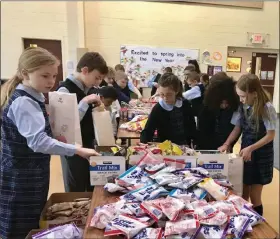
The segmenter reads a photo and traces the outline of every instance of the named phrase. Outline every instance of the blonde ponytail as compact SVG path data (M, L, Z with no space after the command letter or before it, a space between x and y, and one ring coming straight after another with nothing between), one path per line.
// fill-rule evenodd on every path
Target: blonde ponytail
M1 86L1 111L2 111L8 102L8 101L10 97L13 93L18 84L19 84L23 81L22 80L18 75L15 75L15 76L3 84L3 86Z

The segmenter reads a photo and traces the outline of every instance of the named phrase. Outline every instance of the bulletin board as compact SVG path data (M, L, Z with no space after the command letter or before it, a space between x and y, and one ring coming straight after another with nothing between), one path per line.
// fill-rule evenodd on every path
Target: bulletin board
M140 46L136 46L122 45L120 48L120 60L121 64L125 67L126 72L130 78L138 80L140 85L144 87L147 86L147 83L150 78L158 73L163 73L164 67L171 67L174 74L180 77L184 76L183 75L184 69L188 64L189 59L195 59L199 62L199 49L189 49L167 48L154 47Z

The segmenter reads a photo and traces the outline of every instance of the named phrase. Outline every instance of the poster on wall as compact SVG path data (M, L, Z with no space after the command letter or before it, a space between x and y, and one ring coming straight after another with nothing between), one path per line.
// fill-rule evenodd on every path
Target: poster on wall
M140 86L147 87L148 80L154 75L158 73L163 73L164 67L171 67L174 74L175 74L179 77L183 76L184 69L188 64L189 59L195 59L199 61L199 49L187 49L165 48L156 47L134 46L122 45L120 48L120 62L125 68L127 75L132 79L138 80Z

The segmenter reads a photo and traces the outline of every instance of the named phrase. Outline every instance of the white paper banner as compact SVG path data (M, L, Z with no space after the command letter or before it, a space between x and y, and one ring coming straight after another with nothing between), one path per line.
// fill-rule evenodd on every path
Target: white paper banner
M153 47L137 46L132 46L122 45L120 49L120 63L125 66L126 72L131 79L135 79L141 81L140 85L147 86L147 83L151 76L155 75L158 73L163 73L164 67L172 67L173 73L182 78L184 69L187 66L190 59L194 59L199 60L199 49L186 49L164 48Z

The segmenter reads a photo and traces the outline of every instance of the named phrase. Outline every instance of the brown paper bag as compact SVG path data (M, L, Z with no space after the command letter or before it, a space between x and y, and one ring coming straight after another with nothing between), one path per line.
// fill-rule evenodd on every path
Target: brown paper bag
M98 146L113 146L115 145L115 141L111 116L109 111L100 111L100 109L95 109L92 114L93 116L93 122L95 134L95 138L97 142Z
M77 101L76 94L65 93L61 92L49 92L49 117L53 135L54 137L63 142L71 144L77 144L82 145L82 139L81 134L79 114Z

